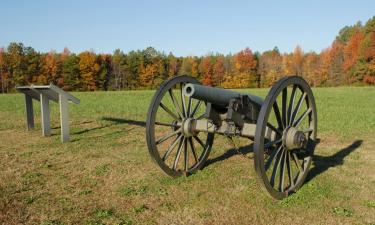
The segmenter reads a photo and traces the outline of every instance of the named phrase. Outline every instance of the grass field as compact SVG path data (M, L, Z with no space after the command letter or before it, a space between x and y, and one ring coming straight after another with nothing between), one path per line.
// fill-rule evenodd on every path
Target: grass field
M80 105L70 105L71 125L71 143L60 144L58 104L52 104L52 136L48 138L41 137L39 108L37 102L33 102L36 115L36 129L28 133L25 128L24 99L20 94L0 95L0 223L5 224L210 224L375 224L375 88L355 87L338 88L319 88L314 90L318 111L318 137L320 141L315 152L314 162L304 186L295 194L281 201L273 200L262 187L256 176L253 161L238 154L222 136L216 136L208 164L205 168L192 176L173 179L167 176L150 160L145 140L145 118L154 91L97 92L89 93L73 93L82 100ZM268 89L244 90L265 97Z

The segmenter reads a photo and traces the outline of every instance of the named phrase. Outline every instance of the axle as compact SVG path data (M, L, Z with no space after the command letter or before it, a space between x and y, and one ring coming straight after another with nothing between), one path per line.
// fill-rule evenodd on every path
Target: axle
M250 123L246 123L240 128L236 127L235 124L227 121L223 121L220 126L216 125L211 121L206 119L195 119L189 118L176 125L181 126L181 129L184 136L188 137L197 135L200 132L221 134L229 136L239 136L248 138L253 139L255 135L256 124ZM266 129L266 138L269 140L275 140L277 135L275 131L268 127Z

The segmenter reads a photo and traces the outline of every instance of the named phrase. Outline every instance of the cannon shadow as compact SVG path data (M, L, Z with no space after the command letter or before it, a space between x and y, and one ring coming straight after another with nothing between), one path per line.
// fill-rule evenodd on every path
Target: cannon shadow
M330 168L345 164L344 163L344 159L350 154L362 145L363 140L354 140L353 143L346 147L341 149L334 154L330 156L326 156L314 155L313 158L314 167L310 170L306 178L305 184L306 183L328 170ZM215 163L222 161L239 154L245 154L253 152L253 142L252 144L240 147L237 152L237 149L232 148L227 151L221 155L211 159L208 159L203 168ZM320 143L321 139L317 139L316 146Z
M146 122L142 121L133 120L120 118L110 117L102 117L101 120L113 122L113 125L122 124L126 124L140 126L144 127L146 126Z
M251 144L239 147L236 151L235 147L228 150L224 153L223 154L211 159L208 159L205 164L203 168L204 168L210 165L218 162L223 161L232 157L236 155L242 154L245 155L249 153L253 152L253 143L251 143Z
M322 173L326 171L330 168L345 164L344 163L344 159L350 154L362 145L363 141L364 140L355 140L353 143L348 146L344 148L343 148L334 154L330 156L326 156L314 155L313 158L314 167L310 170L306 178L305 184L306 183L307 183Z
M99 120L112 122L112 123L98 127L96 127L75 132L72 134L81 134L96 130L97 130L113 126L115 125L124 124L134 125L144 127L146 126L146 122L142 121L133 120L120 118L110 117L101 117Z

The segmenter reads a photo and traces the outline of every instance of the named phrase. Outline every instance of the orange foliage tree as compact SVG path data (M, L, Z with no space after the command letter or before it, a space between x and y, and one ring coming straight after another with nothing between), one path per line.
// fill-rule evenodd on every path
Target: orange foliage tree
M87 51L83 52L78 55L79 59L79 68L82 81L82 89L85 90L92 91L97 90L98 86L97 85L97 79L99 72L101 68L98 62L98 59L95 53Z
M211 56L207 56L203 57L200 67L201 72L202 76L202 83L205 85L212 86L213 84L213 70L211 60Z

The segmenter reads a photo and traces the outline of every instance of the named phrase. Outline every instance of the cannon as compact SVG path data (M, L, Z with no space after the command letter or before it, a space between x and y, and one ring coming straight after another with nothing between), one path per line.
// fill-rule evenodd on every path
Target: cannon
M317 127L317 115L315 101L311 88L305 80L298 76L286 76L274 84L264 99L255 95L201 85L196 78L188 76L178 76L164 82L156 92L150 104L146 124L146 136L149 152L152 158L166 174L175 177L192 174L198 170L203 168L212 148L215 134L226 136L231 140L235 137L241 137L251 140L249 147L253 154L255 170L261 182L270 195L277 199L282 199L296 192L303 183L310 167L316 143Z

